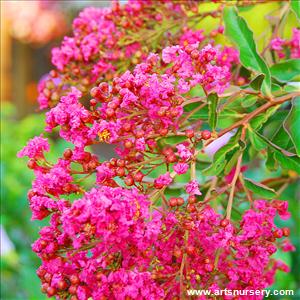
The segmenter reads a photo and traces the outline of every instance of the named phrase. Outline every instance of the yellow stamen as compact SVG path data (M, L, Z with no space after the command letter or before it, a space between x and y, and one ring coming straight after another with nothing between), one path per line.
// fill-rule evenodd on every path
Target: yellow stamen
M108 142L108 141L110 137L110 132L106 129L102 130L104 131L98 133L99 139L101 142Z

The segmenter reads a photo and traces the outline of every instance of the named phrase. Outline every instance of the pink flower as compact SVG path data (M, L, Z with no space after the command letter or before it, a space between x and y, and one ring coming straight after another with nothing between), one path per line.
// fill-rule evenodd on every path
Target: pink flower
M296 247L288 240L284 240L282 245L282 249L285 253L286 252L296 251Z
M202 194L199 189L199 185L197 181L195 180L191 180L185 187L185 189L188 194L195 195L200 195Z
M72 183L73 179L70 173L70 167L69 169L70 162L62 159L59 159L58 163L48 170L47 171L43 170L36 170L35 175L36 177L32 184L33 188L43 194L48 193L54 195L58 195L72 192L77 190L76 185Z
M292 38L290 42L291 48L291 58L300 58L300 29L294 28L293 29L293 34Z
M171 177L169 172L165 172L167 173L161 175L157 178L154 180L156 181L154 181L157 186L162 186L160 187L167 186L172 182L172 179L173 181L172 177Z
M205 38L205 36L203 34L203 30L195 30L188 29L180 38L180 42L181 46L185 46L187 44L194 44L199 45Z
M189 165L185 163L176 163L178 164L174 164L173 168L176 173L180 175L181 174L185 174L187 171L189 167Z
M291 215L289 211L288 213L288 203L287 201L273 200L271 203L274 208L276 208L278 213L281 218L281 219L285 220L289 219Z
M274 50L279 51L283 50L283 46L285 41L283 39L279 38L276 38L272 40L270 46L271 44L271 49Z
M180 48L179 46L170 46L172 47L167 47L163 49L162 54L162 58L165 63L169 63L175 60L177 55L178 51Z
M101 165L97 167L97 181L100 185L101 184L107 180L111 179L114 175L115 174L112 169L109 168L108 165L104 164L101 164Z
M41 134L41 135L30 140L29 141L25 147L20 151L19 151L17 155L18 157L22 157L26 156L30 158L33 158L37 159L39 158L43 158L44 156L43 152L45 151L49 151L50 146L49 145L48 140L47 138L43 138L43 134Z
M190 158L191 158L192 154L190 150L183 144L179 144L176 146L177 152L180 158L186 161L187 160Z

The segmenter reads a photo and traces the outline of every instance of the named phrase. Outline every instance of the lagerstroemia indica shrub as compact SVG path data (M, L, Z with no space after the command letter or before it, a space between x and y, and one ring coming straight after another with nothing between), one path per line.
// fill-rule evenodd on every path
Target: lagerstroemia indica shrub
M55 67L39 84L39 101L41 109L46 109L46 134L59 129L59 137L73 145L70 149L66 149L56 162L48 161L46 152L51 150L46 137L42 134L32 139L17 155L29 157L28 166L36 176L28 195L33 220L48 219L50 224L40 229L40 237L32 246L43 263L37 271L43 292L58 299L186 299L186 289L262 289L272 285L277 270L288 272L288 267L284 262L274 259L273 255L277 250L294 251L294 247L288 239L289 228L275 226L274 218L289 219L288 203L278 199L287 185L297 180L300 169L299 111L300 107L299 79L300 31L296 28L286 37L282 36L284 24L282 20L298 11L292 3L278 3L271 39L265 42L265 49L259 51L250 28L240 15L243 9L251 9L251 3L242 1L233 7L233 2L215 3L212 10L204 10L198 1L130 1L123 5L113 3L111 9L87 8L74 20L72 37L65 37L60 47L52 50L52 61ZM247 171L265 165L271 170L277 170L277 176L256 181L247 177ZM92 152L102 143L110 143L115 151L108 161ZM218 20L216 28L206 35L199 25L199 21L206 19ZM279 128L270 128L270 121L281 119ZM250 299L260 299L259 295Z

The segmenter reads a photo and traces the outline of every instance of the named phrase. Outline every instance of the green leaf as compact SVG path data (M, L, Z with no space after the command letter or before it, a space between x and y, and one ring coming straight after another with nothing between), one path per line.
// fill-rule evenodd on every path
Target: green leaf
M246 108L249 107L253 106L257 101L258 99L259 98L255 95L246 95L244 99L241 102L242 107Z
M266 143L262 142L252 130L248 130L249 138L251 142L251 143L256 150L259 151L266 148L267 147Z
M286 156L292 157L297 155L294 153L292 153L280 147L269 140L264 136L257 132L255 132L255 133L260 140L261 141L262 141L275 150L279 151Z
M299 20L300 18L300 1L298 0L291 0L290 6L291 4L291 9L293 10Z
M289 82L284 86L283 91L287 92L291 92L298 91L300 90L300 82Z
M250 85L253 89L258 91L259 89L260 91L263 82L265 78L265 75L264 74L260 74L254 78L250 83Z
M252 5L248 5L250 6L238 6L238 10L241 12L245 12L250 10L255 7Z
M289 157L284 155L280 152L279 151L275 151L274 155L275 157L280 163L283 169L292 170L296 172L300 175L300 161L298 157Z
M237 150L239 149L235 150L233 151L235 151L232 156L229 160L225 167L224 174L226 175L230 173L230 172L236 165L238 158L242 152L242 150Z
M231 137L228 143L222 147L215 153L214 157L214 161L216 161L224 158L225 155L236 147L240 146L238 144L239 138L240 140L241 131L239 130L235 135Z
M270 107L266 112L259 115L254 118L250 121L250 124L253 129L257 130L276 112L280 106L281 105L275 105L277 106Z
M279 145L285 149L288 149L291 143L291 140L288 134L285 130L283 126L282 124L271 138L272 143Z
M284 129L286 130L290 137L295 147L298 156L300 156L300 97L295 97L292 101L292 107L285 121L284 122Z
M274 154L274 158L278 160L283 168L288 170L292 170L300 174L300 159L296 155L285 150L276 145L263 136L257 132L255 132L259 140L263 143L264 143L273 150Z
M276 160L275 161L274 152L270 150L272 149L268 149L267 154L266 166L270 171L274 171L278 169L278 164Z
M247 178L244 178L244 180L246 188L247 188L256 194L266 199L271 199L276 197L276 192L272 189L260 183L259 183Z
M209 94L207 99L208 103L209 113L209 124L212 130L214 131L216 127L217 123L217 111L218 99L219 99L217 94L216 93L212 93L210 94Z
M220 174L224 168L226 163L226 160L219 160L217 161L216 161L207 168L202 171L202 174L205 176L211 176Z
M273 65L270 69L272 77L276 79L281 82L286 82L290 81L297 76L299 76L300 72L300 59L291 59Z
M224 168L227 162L226 155L228 154L236 148L240 146L238 142L240 138L241 133L240 129L235 135L231 137L227 144L220 148L214 155L212 164L206 169L202 171L205 176L216 175L220 174Z
M241 62L245 67L258 72L259 73L264 73L265 77L262 88L263 88L263 92L270 96L271 93L271 78L270 71L267 65L257 52L256 45L253 36L253 32L249 28L245 20L240 16L238 16L236 9L233 7L226 7L224 10L225 32L232 41L239 49Z

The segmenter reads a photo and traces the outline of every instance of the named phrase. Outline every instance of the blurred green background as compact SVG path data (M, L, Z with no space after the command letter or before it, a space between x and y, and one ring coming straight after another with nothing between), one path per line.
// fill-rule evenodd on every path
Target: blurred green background
M16 158L16 154L26 143L31 138L42 133L44 126L44 113L37 113L36 93L36 86L40 77L51 69L50 58L50 50L53 46L58 44L64 34L70 33L71 21L83 7L94 5L101 6L108 6L110 1L1 1L1 135L2 139L1 148L1 275L1 299L5 300L16 299L29 299L38 300L47 298L40 292L40 283L35 271L39 265L39 260L31 250L31 244L38 236L38 230L42 223L37 221L31 222L31 214L28 206L27 193L34 175L26 167L26 162ZM256 7L250 11L246 10L242 12L259 41L259 48L263 48L266 40L270 37L269 20L264 16L277 8L280 3L269 3ZM293 289L299 293L294 299L300 299L300 277L299 273L300 267L299 252L287 253L278 252L274 255L286 262L291 268L291 273L287 274L282 272L278 272L276 282L271 288L278 289ZM283 200L288 200L292 217L284 226L291 226L292 241L298 248L299 244L299 204L296 200L300 198L299 184L295 183L287 188L281 196ZM61 154L66 146L63 141L51 138L52 150L49 157L55 159ZM296 19L292 13L288 18L284 36L290 37L291 28L296 26ZM44 28L46 20L49 26L49 15L52 16L52 24L58 24L59 30L54 25L42 37L38 34L39 27ZM208 18L197 26L208 32L213 28L215 20ZM247 175L253 178L261 178L263 170L258 169ZM215 4L207 3L205 8L210 9ZM292 299L282 297L279 299Z

